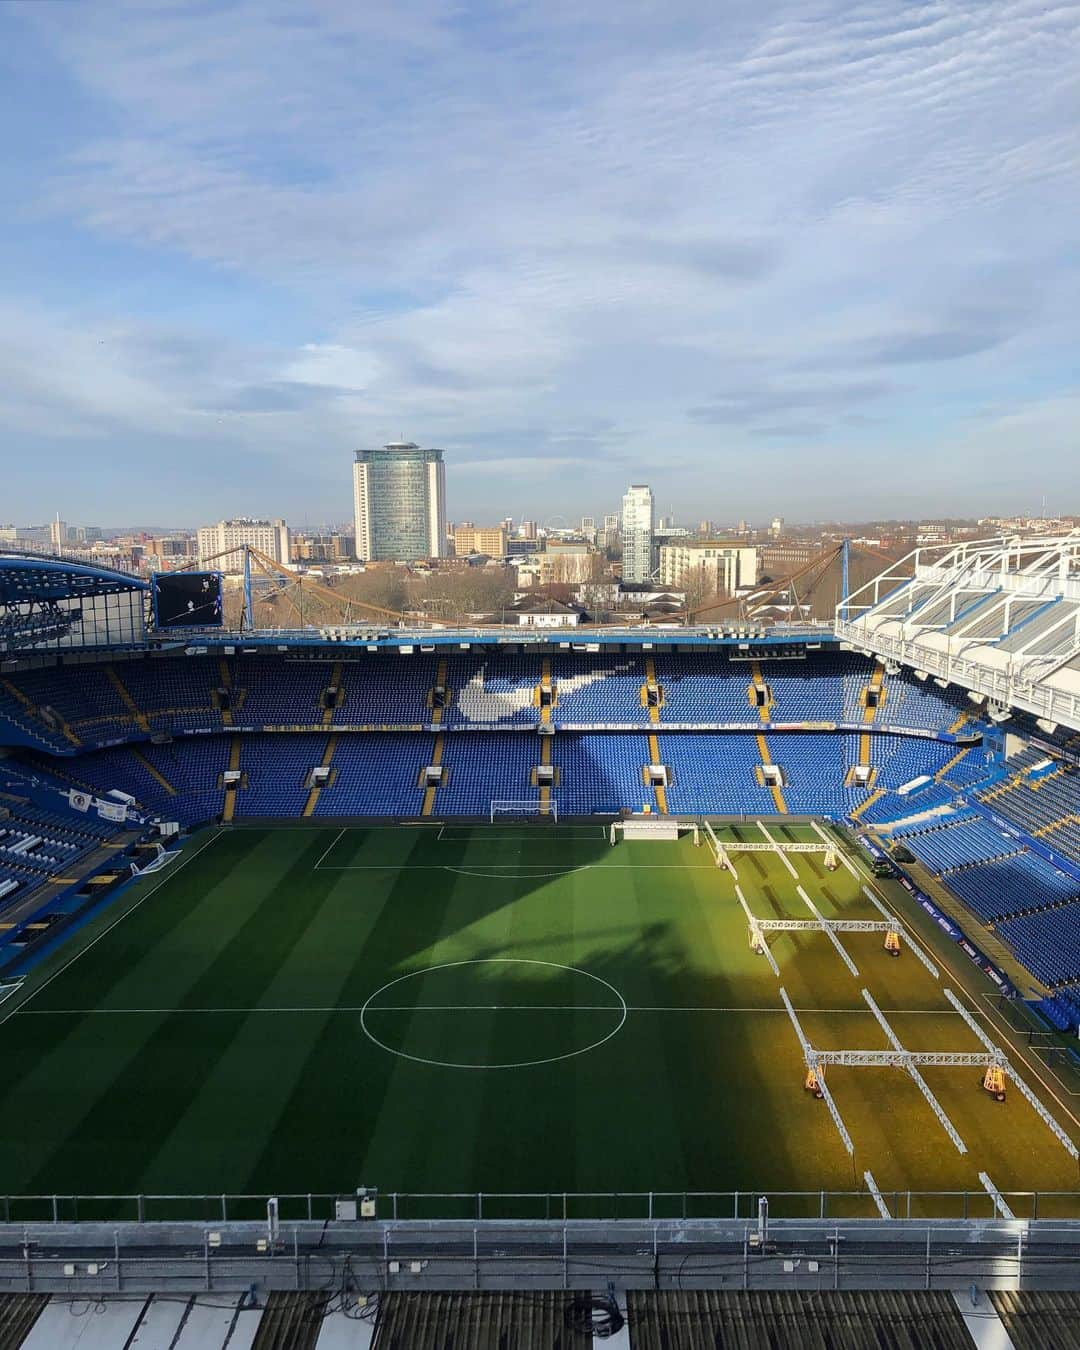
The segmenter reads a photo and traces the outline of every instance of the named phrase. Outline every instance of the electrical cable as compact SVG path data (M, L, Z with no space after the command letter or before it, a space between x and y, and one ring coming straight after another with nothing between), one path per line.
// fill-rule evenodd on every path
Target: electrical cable
M603 1340L618 1333L625 1325L625 1318L611 1292L605 1296L586 1293L575 1296L565 1306L564 1321L567 1330L579 1335L589 1335Z

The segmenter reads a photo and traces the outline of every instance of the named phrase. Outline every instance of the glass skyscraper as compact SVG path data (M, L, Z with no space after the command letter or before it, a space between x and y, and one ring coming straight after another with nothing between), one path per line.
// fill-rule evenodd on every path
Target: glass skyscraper
M412 442L393 442L379 449L356 451L353 472L357 558L370 561L415 561L445 555L445 469L442 449L423 449Z

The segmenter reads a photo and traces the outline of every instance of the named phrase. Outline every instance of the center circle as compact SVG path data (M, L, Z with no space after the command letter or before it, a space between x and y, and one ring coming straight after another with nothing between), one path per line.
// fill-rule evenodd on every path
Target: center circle
M360 1026L367 1038L386 1052L412 1062L455 1069L484 1070L533 1067L569 1059L597 1049L620 1032L628 1017L627 1003L612 984L587 970L559 963L525 958L483 958L437 964L393 979L372 993L360 1009ZM494 1036L507 1034L532 1050L528 1057L486 1059L481 1052L495 1051ZM478 1050L473 1059L455 1045L468 1046L471 1037ZM393 1044L395 1024L401 1029L401 1044ZM502 968L495 972L479 970L483 967Z

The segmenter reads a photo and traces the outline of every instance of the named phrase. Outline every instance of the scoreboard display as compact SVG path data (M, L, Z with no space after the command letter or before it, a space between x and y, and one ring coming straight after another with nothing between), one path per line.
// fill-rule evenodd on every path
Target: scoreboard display
M222 574L218 572L187 572L158 574L153 581L153 609L155 626L160 629L203 627L221 627L223 623L222 595L223 591Z

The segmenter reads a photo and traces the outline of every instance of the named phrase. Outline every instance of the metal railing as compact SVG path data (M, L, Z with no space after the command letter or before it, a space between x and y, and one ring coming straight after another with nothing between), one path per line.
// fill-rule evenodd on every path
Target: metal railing
M755 1219L764 1198L774 1219L844 1220L880 1217L873 1195L864 1189L803 1191L497 1192L376 1192L376 1219L383 1222L485 1222L746 1221ZM245 1223L265 1220L269 1201L276 1200L282 1222L320 1222L337 1218L339 1202L355 1200L355 1193L246 1193L94 1195L88 1194L0 1195L0 1224L135 1223ZM994 1219L994 1201L985 1190L929 1191L883 1189L881 1195L892 1219L905 1221ZM1018 1220L1080 1220L1080 1191L1002 1191L1002 1195Z

